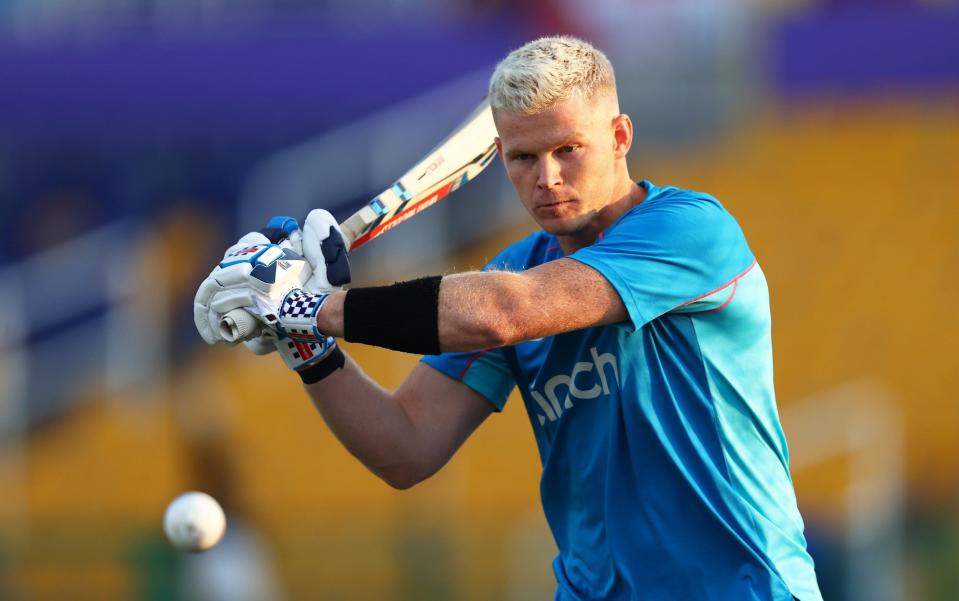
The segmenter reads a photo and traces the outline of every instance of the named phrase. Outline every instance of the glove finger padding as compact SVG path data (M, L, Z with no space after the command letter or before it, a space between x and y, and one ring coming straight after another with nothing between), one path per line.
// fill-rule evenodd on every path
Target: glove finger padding
M250 232L241 237L236 243L227 249L223 256L224 260L232 256L236 256L237 252L244 248L266 245L272 243L265 235L260 232Z
M347 248L339 226L331 213L322 209L314 209L307 217L304 224L302 240L303 254L314 268L313 275L304 287L307 291L316 292L327 291L349 283L351 279Z
M209 304L209 308L213 311L220 314L225 314L234 309L249 307L254 305L253 294L249 289L230 289L219 292L215 295Z
M216 295L232 287L238 287L240 283L232 284L222 281L223 275L219 264L200 285L194 299L194 322L197 330L206 343L213 344L223 341L218 329L219 316L211 308L211 303ZM241 255L245 249L250 249L269 243L268 239L258 232L250 232L242 237L224 253L224 260Z
M266 325L273 326L276 321L276 312L283 299L290 290L300 288L310 279L313 269L305 258L291 250L274 244L246 244L265 238L262 234L249 234L234 246L200 286L194 301L194 318L197 329L208 344L226 340L221 330L223 314L241 307ZM254 328L249 332L255 336L260 328Z
M201 283L194 300L194 323L199 333L206 343L213 344L222 340L218 332L217 320L213 318L216 316L211 314L210 303L216 294L223 291L222 287L211 274Z
M243 342L244 346L257 355L265 355L277 351L277 336L276 332L268 328L263 328L259 335Z

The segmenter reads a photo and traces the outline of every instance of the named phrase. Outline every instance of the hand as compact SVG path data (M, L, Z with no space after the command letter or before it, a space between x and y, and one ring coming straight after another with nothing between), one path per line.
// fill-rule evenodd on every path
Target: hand
M276 318L273 327L262 326L258 335L243 342L254 354L263 355L277 351L289 369L299 370L325 358L336 346L334 338L321 333L316 324L316 316L327 297L327 293L315 294L299 289L294 289L287 294L275 312ZM240 310L243 315L250 315L260 304L255 303ZM250 319L257 319L258 323L268 321L261 314Z
M315 294L296 288L286 296L277 311L277 321L274 328L263 328L262 334L253 340L243 343L257 354L267 354L259 351L264 347L273 346L290 369L299 370L325 358L336 347L335 339L320 332L316 324L316 316L328 296L326 293Z
M345 243L338 225L329 212L318 209L309 214L302 232L295 219L287 217L273 217L264 230L248 234L226 251L223 261L200 286L194 302L194 318L197 329L207 343L246 341L246 346L257 354L267 354L274 349L273 340L268 336L260 341L264 331L259 322L251 319L243 312L237 310L250 305L251 297L242 291L245 274L217 273L231 257L236 258L241 250L251 256L250 248L272 243L305 257L313 272L298 284L307 291L320 292L348 283L351 278ZM221 326L227 329L221 332Z
M314 209L307 215L302 232L296 220L290 217L280 216L271 218L266 227L261 232L272 242L288 248L305 257L313 269L313 275L303 288L312 292L325 292L342 286L351 282L351 276L346 244L339 226L331 214L324 209Z
M255 316L263 326L275 326L280 305L291 290L303 287L313 275L313 270L306 259L289 248L270 243L263 234L255 233L243 237L238 244L229 249L223 259L200 286L194 302L194 316L197 329L209 345L219 341L233 342L259 334L259 326L249 316ZM223 320L224 314L234 315L238 319ZM231 326L241 326L238 331L231 331ZM235 310L247 309L248 313Z

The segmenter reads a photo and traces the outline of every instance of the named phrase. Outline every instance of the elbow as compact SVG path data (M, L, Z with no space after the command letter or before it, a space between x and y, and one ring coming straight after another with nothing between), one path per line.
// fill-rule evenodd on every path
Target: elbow
M473 313L481 318L474 321L476 340L479 344L473 345L479 348L493 348L507 346L524 340L524 324L528 321L530 302L522 287L517 285L518 279L514 277L500 281L487 289L487 296L482 302L484 310Z
M514 342L510 325L505 317L497 316L486 322L477 324L471 334L471 341L464 350L473 350L479 348L495 348L509 345Z
M505 288L500 291L490 304L490 311L482 333L485 340L484 348L502 347L518 343L528 338L527 330L534 314L529 299L514 288Z
M432 472L425 472L406 466L390 466L390 467L373 470L376 476L392 488L399 490L407 490L432 476Z
M486 273L477 285L463 287L467 293L451 285L452 292L446 295L441 294L440 314L447 317L439 320L439 334L442 350L447 351L470 351L507 346L527 339L528 321L535 320L537 313L528 284L520 274L506 272ZM444 279L452 282L458 278L454 275Z
M483 311L478 311L472 314L466 319L447 326L447 333L442 330L445 325L441 324L440 340L443 351L474 351L479 349L494 348L510 345L517 341L515 324L511 315L500 303L490 303L485 306Z
M411 488L423 480L396 474L384 474L377 474L387 485L396 490L406 490Z

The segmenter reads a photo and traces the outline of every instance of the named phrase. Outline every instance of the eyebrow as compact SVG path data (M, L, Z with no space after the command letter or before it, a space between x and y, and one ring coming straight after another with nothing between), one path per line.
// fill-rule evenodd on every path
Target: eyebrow
M555 148L553 149L573 144L578 144L584 137L580 131L573 131L563 137L557 142L549 144L548 147ZM522 154L527 154L534 155L536 153L521 147L517 147L513 148L507 148L505 153L507 157L513 157Z

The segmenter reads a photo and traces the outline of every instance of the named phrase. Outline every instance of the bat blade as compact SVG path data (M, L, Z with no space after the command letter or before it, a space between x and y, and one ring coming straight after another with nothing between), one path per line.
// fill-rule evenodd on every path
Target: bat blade
M496 153L494 140L496 132L489 103L485 99L448 137L441 142L424 158L386 190L340 224L346 243L351 251L388 231L402 222L439 201L481 173L491 162Z

